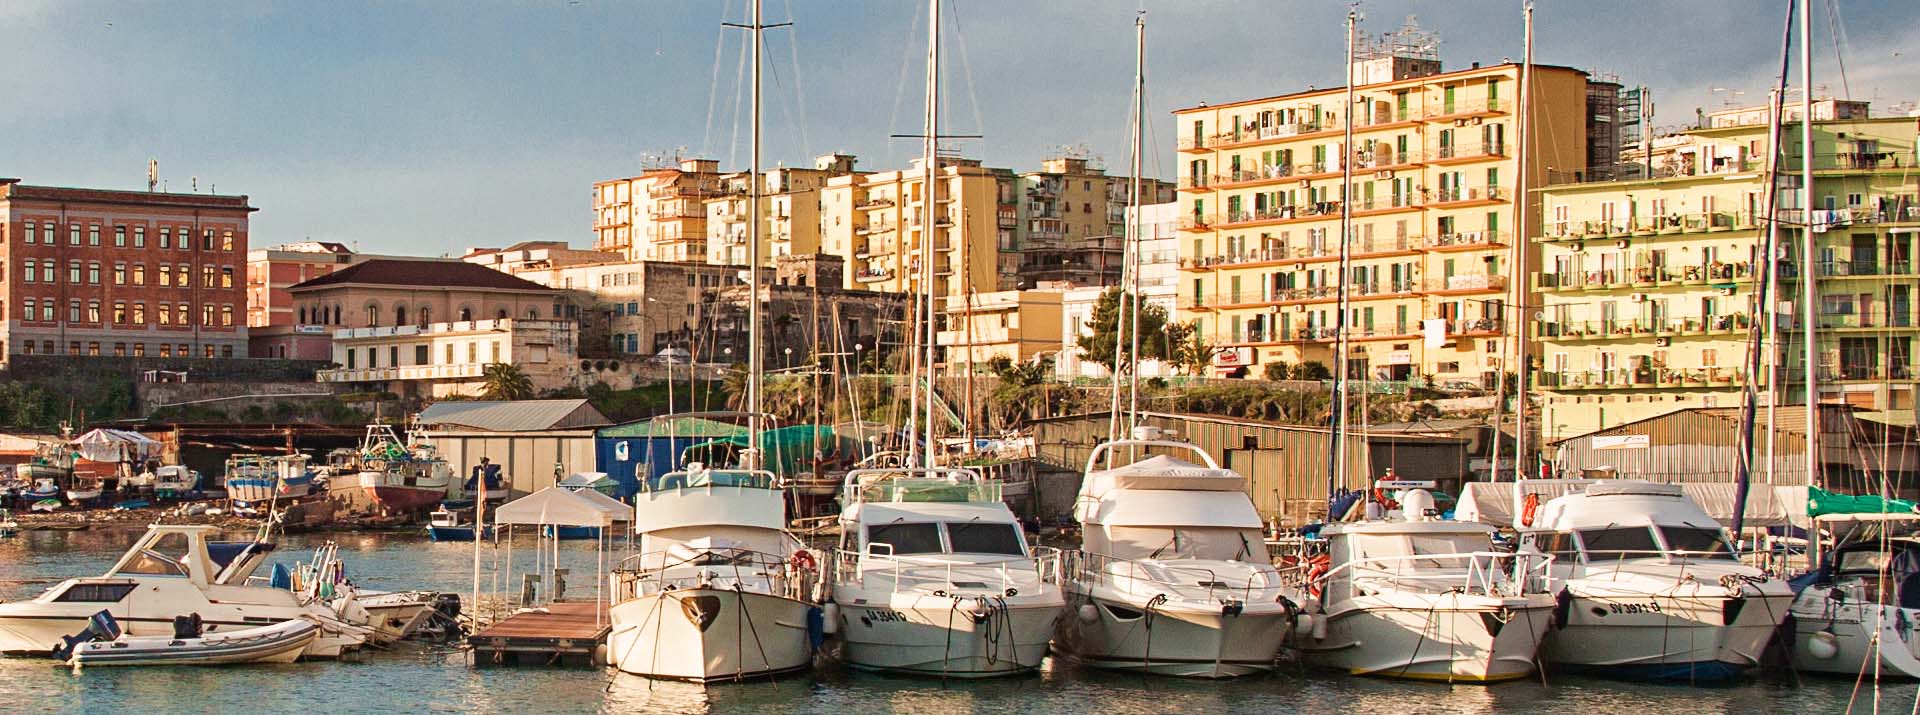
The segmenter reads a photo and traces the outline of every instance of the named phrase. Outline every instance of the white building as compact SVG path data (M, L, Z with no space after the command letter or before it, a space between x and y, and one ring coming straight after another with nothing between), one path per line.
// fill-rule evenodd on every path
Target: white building
M317 372L319 383L384 383L385 389L402 396L427 396L436 398L457 395L475 396L481 394L486 365L497 363L517 365L530 380L536 392L567 387L578 373L576 324L566 320L498 319L395 326L341 329L333 332L333 361L338 367Z
M1158 306L1172 323L1184 319L1176 315L1176 298L1178 266L1177 232L1178 204L1170 202L1125 209L1129 221L1138 220L1140 224L1138 281L1140 294L1148 305ZM1062 299L1063 347L1056 359L1055 376L1063 380L1109 376L1111 366L1085 361L1078 343L1081 336L1090 334L1089 324L1095 304L1107 288L1086 287L1067 290ZM1142 377L1165 377L1175 373L1172 367L1159 361L1144 361L1140 367Z

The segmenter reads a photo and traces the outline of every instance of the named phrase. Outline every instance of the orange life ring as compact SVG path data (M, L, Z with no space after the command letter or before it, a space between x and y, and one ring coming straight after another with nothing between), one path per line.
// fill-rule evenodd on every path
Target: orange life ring
M1320 596L1322 592L1321 580L1330 570L1330 556L1326 554L1320 554L1313 557L1308 561L1307 584L1309 592L1316 597Z
M817 569L817 563L812 553L808 551L800 551L790 555L789 563L797 569L811 571Z
M1528 493L1523 500L1523 509L1521 517L1521 525L1529 527L1533 525L1535 519L1535 515L1540 503L1538 494L1534 493Z

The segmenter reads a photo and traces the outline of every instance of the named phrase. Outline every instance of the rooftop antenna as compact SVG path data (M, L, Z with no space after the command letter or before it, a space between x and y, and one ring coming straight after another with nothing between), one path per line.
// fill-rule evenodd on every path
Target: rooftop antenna
M197 193L197 176L193 176L191 179L191 183L190 185L193 192Z
M157 162L157 158L150 158L148 164L147 172L148 188L149 193L154 192L158 183Z

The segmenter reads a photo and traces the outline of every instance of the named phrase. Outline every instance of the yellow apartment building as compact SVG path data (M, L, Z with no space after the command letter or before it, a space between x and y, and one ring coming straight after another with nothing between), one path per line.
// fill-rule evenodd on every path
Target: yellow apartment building
M707 254L706 200L722 193L722 183L717 160L685 159L676 167L650 170L638 176L599 182L594 185L593 197L595 250L619 253L628 260L704 261Z
M1711 114L1707 127L1654 141L1649 179L1587 184L1565 175L1536 192L1544 220L1535 240L1543 253L1535 283L1543 307L1534 330L1540 341L1541 434L1550 442L1685 408L1739 406L1753 351L1766 348L1750 339L1755 321L1765 324L1756 294L1765 279L1767 112L1747 109ZM1813 212L1802 211L1798 191L1801 146L1797 120L1785 128L1779 219L1781 301L1795 307L1780 312L1780 379L1760 378L1762 400L1775 393L1784 404L1804 401L1804 320L1799 319L1802 228L1810 217L1816 241L1817 348L1822 400L1881 411L1886 419L1911 423L1916 389L1911 348L1920 328L1914 305L1920 279L1913 262L1914 237L1920 230L1914 118L1868 118L1864 107L1836 112L1830 100L1815 106Z
M923 224L925 200L923 163L917 159L910 169L838 176L828 179L821 193L819 209L821 252L847 258L846 288L891 292L917 292L920 288L919 258L924 234L930 234L935 255L934 296L949 296L996 290L997 235L1002 215L1015 215L1012 172L984 167L977 159L941 158L937 175L940 189L931 232Z
M820 192L829 178L854 174L855 157L844 155L828 155L817 158L815 168L779 168L763 171L761 204L761 265L772 265L778 256L814 254L820 251ZM707 237L706 263L745 266L748 262L749 187L746 171L722 176L720 195L705 201Z
M937 333L936 340L944 349L943 361L949 371L962 371L970 359L976 371L985 370L987 363L996 357L1004 357L1017 363L1031 360L1043 354L1057 354L1062 348L1062 318L1063 290L1041 290L985 291L966 298L948 300L946 325L950 327Z
M1085 286L1112 285L1119 281L1124 259L1123 242L1112 238L1125 235L1125 220L1132 180L1126 176L1113 176L1083 156L1065 155L1043 160L1041 170L1019 174L1017 188L1017 226L1001 226L999 282L1004 289L1033 288L1044 282L1066 281ZM1145 178L1141 179L1142 205L1162 204L1174 200L1173 182Z
M1491 385L1514 338L1506 306L1515 298L1510 271L1516 232L1512 188L1519 179L1517 109L1520 65L1506 64L1442 72L1437 56L1365 56L1355 64L1355 108L1344 109L1344 86L1176 110L1179 222L1178 320L1195 322L1206 339L1224 349L1215 362L1217 376L1260 376L1266 363L1317 361L1333 367L1343 201L1351 204L1352 220L1350 295L1351 375L1386 380L1426 379ZM1587 74L1568 67L1534 65L1530 181L1539 186L1551 168L1580 168L1588 165ZM1342 196L1343 160L1353 164L1353 197ZM1355 146L1348 152L1342 134L1351 116ZM1445 339L1432 348L1423 333L1443 329Z

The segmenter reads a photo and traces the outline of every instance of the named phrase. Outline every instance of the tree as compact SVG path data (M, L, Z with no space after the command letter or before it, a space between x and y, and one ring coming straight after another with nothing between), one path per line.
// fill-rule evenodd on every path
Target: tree
M1264 368L1264 378L1270 381L1279 381L1291 379L1293 373L1293 369L1291 364L1284 362L1274 362L1272 363L1267 363Z
M1180 366L1189 374L1202 375L1211 364L1214 357L1222 351L1219 347L1206 341L1192 325L1186 325L1182 331L1185 339L1176 343L1172 362Z
M1048 387L1055 366L1050 356L1029 362L1015 362L1004 356L996 356L987 363L988 369L1000 379L991 396L991 405L1000 408L995 416L1002 427L1018 427L1037 414L1051 415L1054 391Z
M531 380L517 365L506 363L489 363L484 368L482 378L483 389L482 393L485 398L492 400L518 400L531 398L534 394L534 388Z
M1123 291L1116 286L1104 292L1097 301L1088 320L1090 333L1079 335L1077 346L1082 349L1086 361L1112 366L1114 362L1116 343L1121 343L1131 350L1131 305L1125 318L1128 325L1120 326ZM1171 340L1161 338L1169 333L1169 321L1165 310L1156 305L1141 302L1135 297L1131 303L1140 307L1139 318L1140 336L1139 347L1141 359L1173 361L1176 349L1184 335L1176 336Z
M1328 380L1332 378L1332 372L1324 363L1317 361L1309 361L1300 364L1292 372L1293 379L1302 380Z

